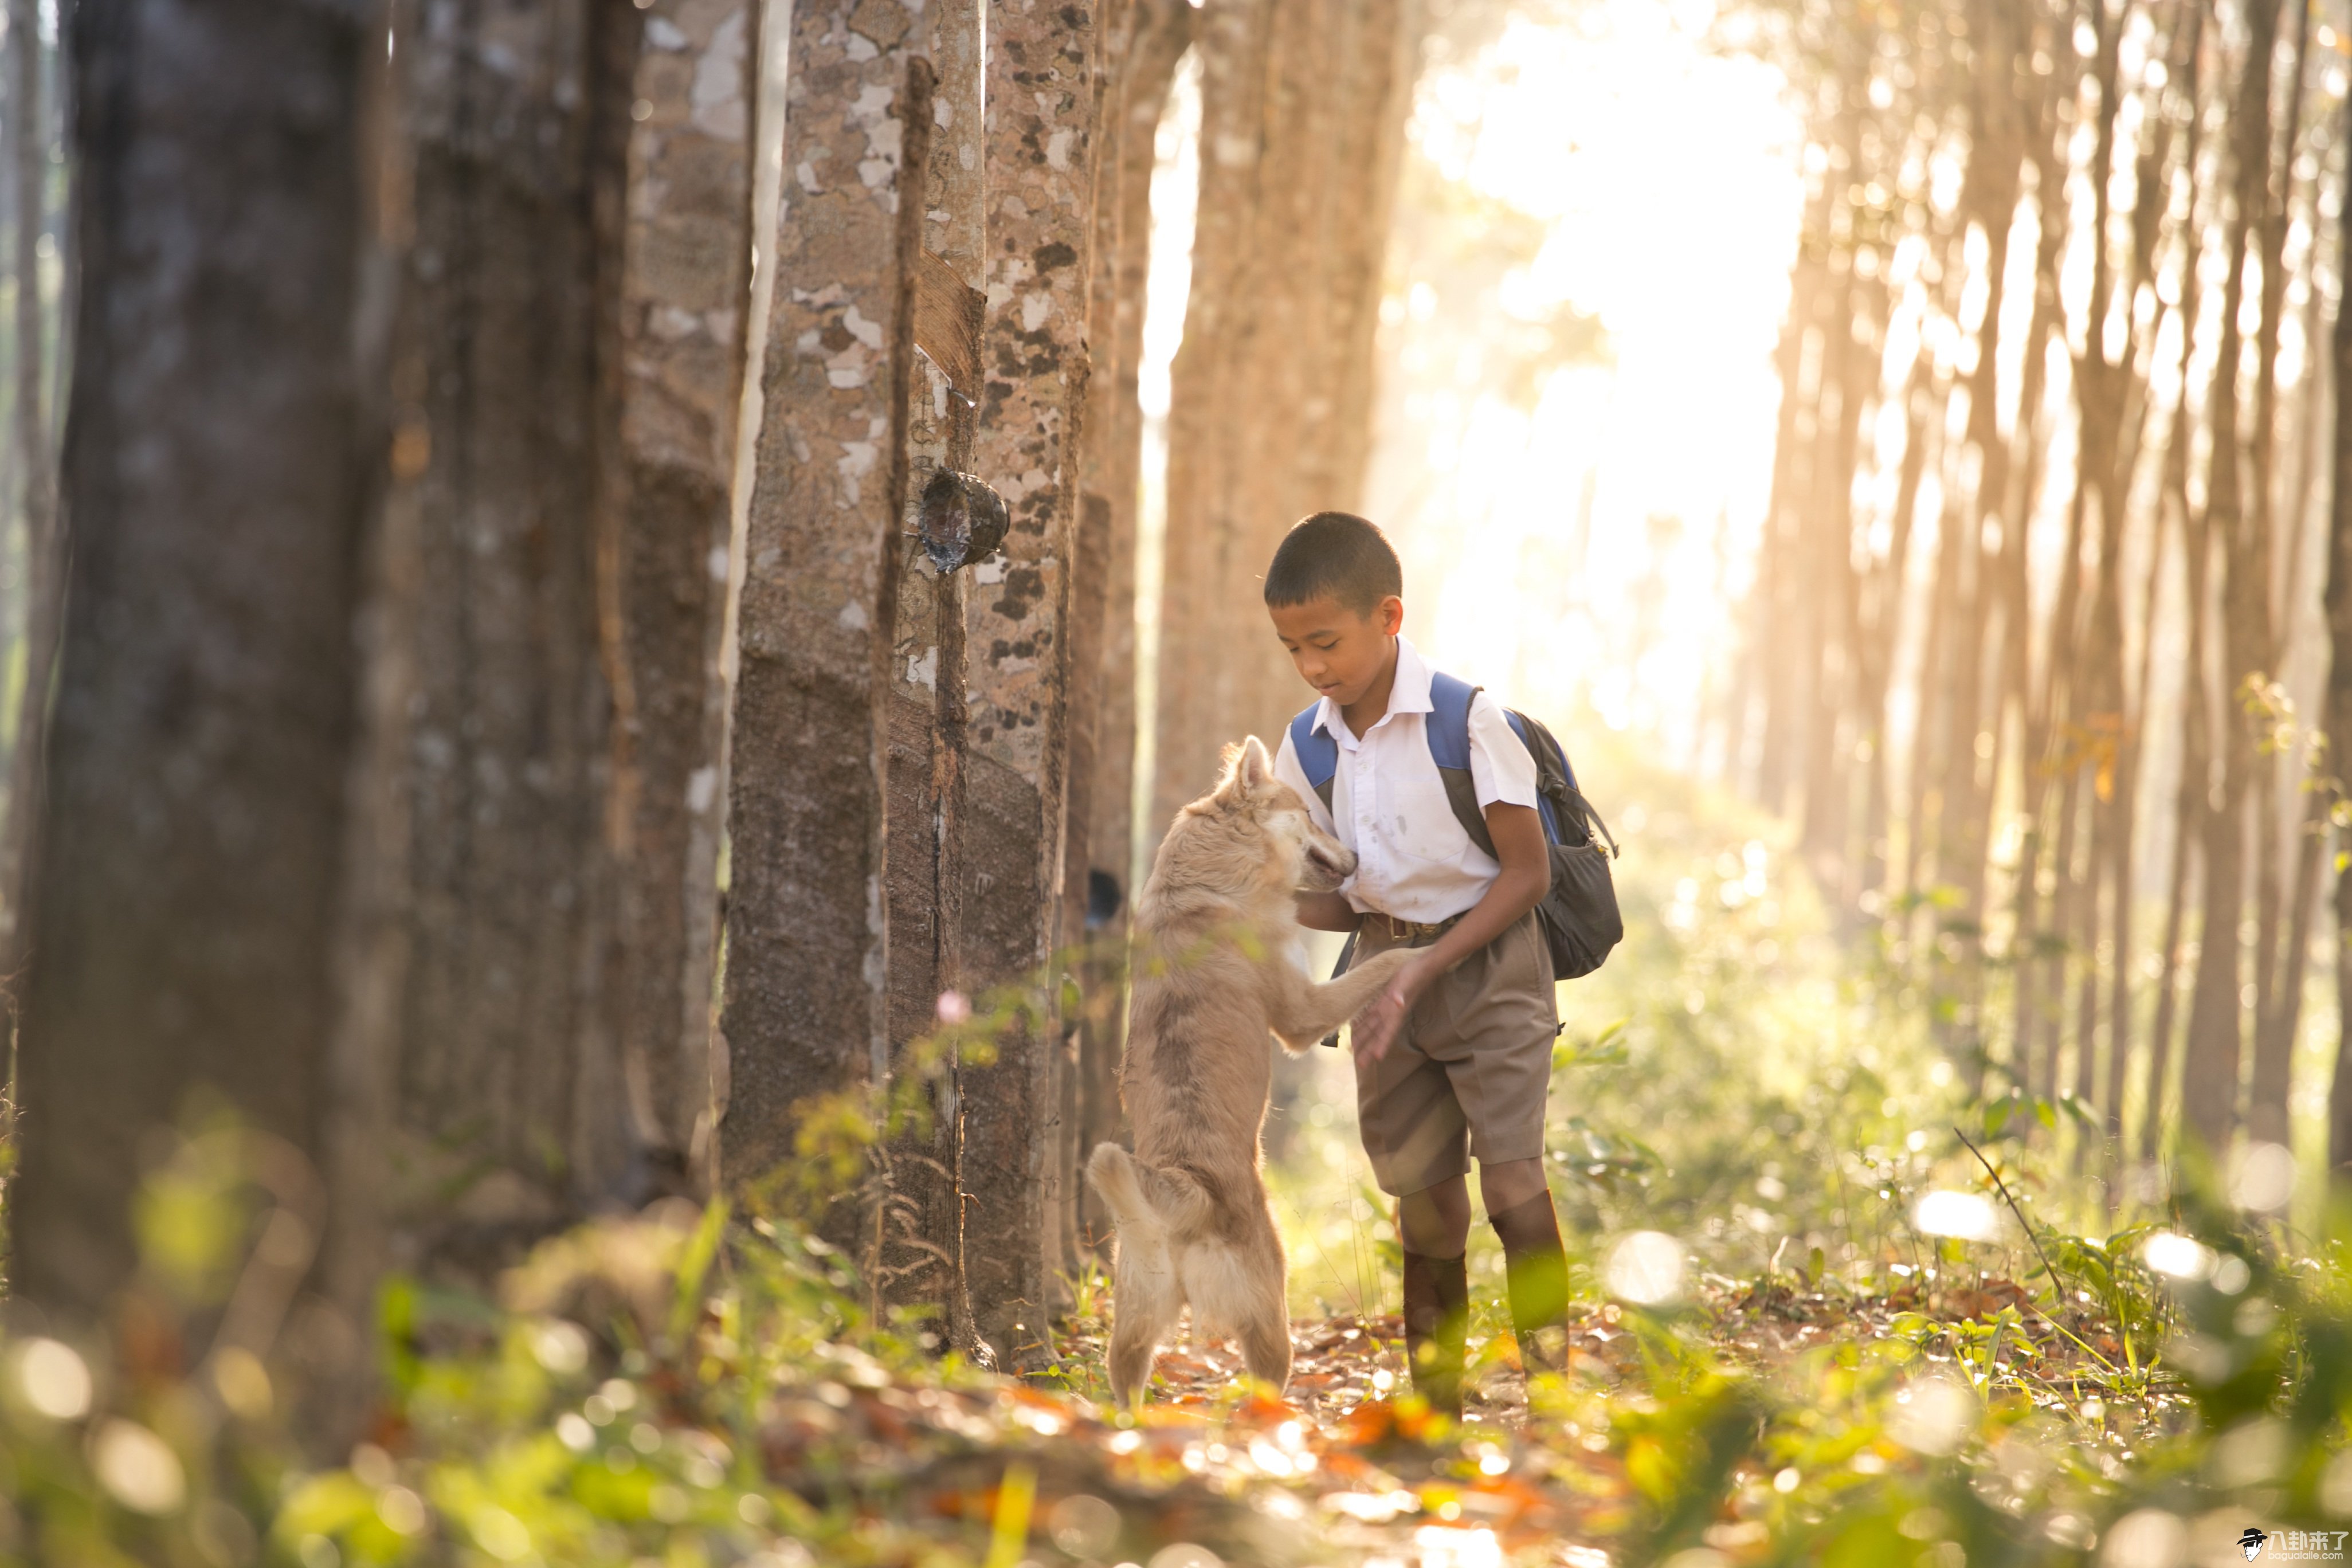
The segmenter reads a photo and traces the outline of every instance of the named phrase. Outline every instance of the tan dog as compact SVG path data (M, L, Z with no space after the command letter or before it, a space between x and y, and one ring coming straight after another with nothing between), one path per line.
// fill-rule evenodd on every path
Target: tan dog
M1268 1034L1300 1052L1364 1008L1410 954L1402 949L1386 952L1330 984L1317 984L1294 964L1295 891L1332 891L1355 869L1355 854L1314 826L1302 798L1276 778L1267 751L1255 736L1227 752L1225 773L1215 791L1178 814L1137 903L1130 1032L1120 1081L1134 1131L1135 1152L1104 1142L1090 1156L1088 1180L1113 1213L1118 1230L1109 1381L1123 1408L1139 1400L1158 1347L1189 1301L1196 1334L1238 1337L1251 1374L1280 1389L1290 1373L1286 1257L1262 1184L1260 1136L1272 1079Z

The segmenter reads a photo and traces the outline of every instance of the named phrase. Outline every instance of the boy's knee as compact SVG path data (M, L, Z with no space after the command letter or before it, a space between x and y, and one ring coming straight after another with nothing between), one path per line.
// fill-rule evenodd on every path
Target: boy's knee
M1402 1247L1423 1257L1448 1258L1461 1256L1466 1249L1470 1222L1470 1207L1465 1180L1455 1176L1428 1188L1400 1196L1398 1206L1398 1226Z
M1479 1173L1482 1196L1488 1215L1507 1211L1549 1191L1543 1163L1539 1157L1508 1162L1482 1163Z

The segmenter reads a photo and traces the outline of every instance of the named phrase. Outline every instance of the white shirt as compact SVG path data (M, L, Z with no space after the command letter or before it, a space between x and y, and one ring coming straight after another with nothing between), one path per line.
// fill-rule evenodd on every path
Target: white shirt
M1358 854L1358 869L1339 889L1356 910L1427 923L1444 920L1475 906L1499 872L1499 864L1475 844L1454 815L1424 729L1432 709L1430 668L1407 639L1399 637L1393 683L1386 712L1361 738L1354 735L1329 698L1320 700L1313 725L1335 739L1339 752L1328 811L1308 782L1286 727L1276 762L1276 775L1306 799L1315 823ZM1536 808L1538 776L1534 759L1511 729L1499 703L1483 690L1473 696L1468 722L1470 771L1479 807L1499 802Z

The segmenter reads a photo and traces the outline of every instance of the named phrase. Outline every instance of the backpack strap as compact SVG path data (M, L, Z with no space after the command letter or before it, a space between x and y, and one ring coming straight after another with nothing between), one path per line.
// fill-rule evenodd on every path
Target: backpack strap
M1534 723L1517 710L1506 709L1504 712L1507 724L1538 763L1538 807L1548 842L1553 844L1564 843L1559 815L1550 793L1545 787L1547 753L1546 743L1551 741L1549 734L1539 723ZM1553 742L1549 751L1565 770L1565 758ZM1572 789L1572 773L1569 778Z
M1477 799L1470 763L1469 713L1479 689L1448 673L1431 672L1431 709L1425 728L1432 758L1437 768L1454 815L1472 842L1492 859L1496 858L1495 847Z
M1339 749L1336 741L1315 722L1321 707L1320 701L1300 711L1290 722L1289 732L1294 751L1312 788L1328 813L1331 809Z
M1539 801L1550 841L1556 845L1577 845L1565 835L1571 831L1581 835L1581 845L1596 847L1605 841L1612 858L1620 853L1617 842L1598 812L1581 792L1572 766L1558 739L1542 722L1515 711L1507 712L1508 721L1534 755L1538 763Z
M1333 737L1315 722L1322 706L1319 701L1300 711L1290 722L1289 732L1293 749L1308 781L1328 813L1331 811L1339 748ZM1351 966L1358 935L1351 931L1348 936L1330 976L1336 980ZM1339 1031L1335 1027L1319 1043L1326 1047L1337 1047Z

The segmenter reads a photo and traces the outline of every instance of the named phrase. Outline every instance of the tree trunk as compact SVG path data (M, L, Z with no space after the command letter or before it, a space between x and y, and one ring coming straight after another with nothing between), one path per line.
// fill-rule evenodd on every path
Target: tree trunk
M2190 506L2187 487L2190 422L2186 370L2193 356L2196 333L2193 310L2182 320L2183 342L2178 363L2179 395L2168 437L2163 504L2174 509L2182 539L2184 616L2188 623L2180 723L2180 773L2176 793L2172 858L2168 877L2157 994L2150 1031L2148 1078L2139 1147L2143 1159L2161 1158L2169 1142L2165 1108L2172 1070L2177 1002L2190 866L2201 850L2199 832L2210 791L2210 659L2206 632L2209 616L2210 540L2206 519ZM2184 252L2181 300L2193 300L2197 271L2195 246Z
M12 268L16 282L13 334L16 351L13 426L7 437L16 472L26 569L21 592L25 679L6 763L6 795L0 814L0 961L10 974L22 971L27 931L21 918L33 875L26 858L37 841L45 773L45 749L63 595L64 543L58 502L39 246L47 223L48 121L43 100L40 49L35 0L8 0L7 64L8 148L16 199Z
M2001 729L1998 694L1989 721L1982 689L2003 549L2015 528L2002 525L1996 543L1986 527L1990 519L2009 524L2010 450L1996 420L2000 324L2008 281L2006 261L2027 128L2013 79L2019 45L2000 7L1985 5L1971 26L1981 40L1971 70L1971 148L1960 205L1987 236L1988 287L1983 314L1976 329L1978 363L1969 378L1968 445L1979 457L1973 493L1951 508L1963 522L1950 564L1957 569L1948 619L1944 628L1945 731L1934 788L1940 800L1935 846L1937 882L1953 892L1954 906L1937 913L1945 935L1937 942L1936 989L1951 1012L1943 1032L1946 1047L1962 1058L1972 1083L1980 1085L1987 1048L1979 1010L1984 916L1980 887L1985 857L1977 801L1996 776Z
M1799 635L1791 640L1801 648L1803 802L1800 841L1821 882L1838 890L1845 881L1849 832L1846 764L1853 746L1845 728L1857 705L1858 584L1853 568L1852 492L1862 428L1878 391L1886 291L1882 283L1857 277L1857 253L1866 243L1855 227L1862 215L1848 205L1846 232L1830 267L1829 313L1824 322L1814 472L1801 549L1807 582ZM1862 140L1858 115L1847 115L1848 167L1860 167ZM1863 101L1864 83L1848 81L1846 102Z
M1905 849L1897 885L1908 910L1925 909L1932 929L1941 924L1935 896L1948 865L1940 853L1941 781L1949 775L1950 761L1944 753L1954 730L1947 710L1952 698L1950 646L1957 635L1960 602L1964 541L1958 507L1949 499L1948 493L1938 518L1937 552L1928 590L1927 618L1921 637L1917 700L1906 783ZM1944 470L1951 473L1954 444L1947 436ZM1904 929L1907 940L1916 939L1916 922L1906 914ZM1931 957L1931 968L1941 959Z
M1888 911L1891 816L1888 703L1896 643L1908 578L1910 551L1917 517L1919 494L1934 435L1929 420L1946 408L1945 388L1938 384L1929 359L1923 353L1916 362L1904 393L1906 418L1904 453L1899 468L1888 556L1870 575L1865 612L1857 634L1860 694L1857 709L1869 749L1864 782L1862 861L1857 891L1876 903L1864 903L1883 922Z
M1098 554L1082 552L1082 624L1100 626L1092 659L1074 645L1074 669L1087 679L1091 764L1082 767L1075 742L1062 921L1066 932L1085 932L1076 1112L1077 1153L1116 1136L1121 1115L1117 1079L1125 1024L1125 953L1131 889L1126 887L1134 828L1136 542L1142 423L1138 394L1151 230L1150 195L1158 131L1176 68L1189 41L1193 10L1181 0L1145 0L1131 7L1114 79L1108 87L1096 205L1095 264L1087 336L1095 353L1082 479L1082 542L1094 539ZM1096 1251L1107 1247L1112 1225L1090 1188L1080 1183L1075 1190L1078 1245ZM1088 808L1078 810L1082 780Z
M2164 446L2158 507L2171 509L2181 542L2184 618L2189 627L2179 721L2180 759L2155 999L2151 1017L2143 1119L2137 1146L2142 1160L2158 1160L2168 1142L2165 1104L2168 1094L2190 864L2197 852L2196 826L2207 787L2204 629L2206 570L2210 552L2202 517L2189 504L2187 469L2193 434L2189 370L2196 353L2200 266L2199 191L2195 184L2201 138L2201 92L2205 7L2192 0L2187 5L2186 37L2175 76L2183 110L2181 166L2190 182L2173 307L2180 312L2180 342L2172 374L2177 394Z
M1245 280L1265 157L1270 21L1264 0L1220 0L1197 17L1195 44L1201 61L1200 184L1183 335L1171 369L1171 395L1168 419L1167 508L1160 637L1155 769L1144 836L1154 843L1177 811L1211 784L1219 746L1265 720L1245 710L1239 693L1241 666L1274 657L1279 647L1234 640L1239 615L1253 606L1233 604L1239 575L1255 545L1225 497L1229 409L1245 396L1243 359L1253 301Z
M2055 1092L2069 969L2078 963L2083 973L2075 1039L2074 1093L2087 1103L2094 1090L2099 868L2112 832L2113 759L2099 752L2100 739L2113 740L2122 652L2119 561L2124 498L2113 483L2113 455L2121 437L2128 360L2112 363L2106 356L2105 326L2115 288L2107 239L2116 133L2120 26L2100 0L2091 7L2096 40L2094 70L2099 100L2088 183L2093 194L2091 289L2085 313L2084 352L2074 363L2080 441L2056 597L2042 642L2044 663L2039 700L2027 709L2022 784L2028 812L2027 867L2042 835L2054 831L2054 892L2047 911L2032 871L2021 871L2015 896L2018 940L2016 1031L2021 1059L2032 1062L2040 1091ZM2084 550L2095 504L2099 550L2090 611L2083 615ZM2054 158L2041 158L2045 226L2064 226L2062 210L2049 201L2063 176ZM2078 863L2074 839L2087 815L2090 840Z
M396 505L412 512L417 569L408 750L411 934L394 1135L395 1225L415 1230L417 1251L477 1276L574 1215L650 1195L646 1150L679 1114L682 962L686 795L699 748L709 552L723 509L726 353L706 315L735 309L738 256L712 255L717 279L695 279L676 258L700 237L671 233L698 194L677 177L663 196L627 187L632 157L693 128L685 84L635 80L640 50L659 53L677 23L654 26L619 0L554 0L520 11L461 3L399 36L415 225L392 352ZM714 119L743 112L742 55L721 43L707 58ZM684 398L696 353L719 360L701 389L700 450ZM677 890L630 885L635 846ZM649 596L680 592L695 601L666 627ZM644 989L618 956L628 941L643 943ZM653 95L642 141L631 126L640 85ZM675 332L673 354L639 339L655 325ZM635 1105L624 1044L638 1047ZM652 537L662 528L699 530L686 541Z
M890 1036L895 1073L918 1070L915 1048L940 1026L939 998L962 988L970 571L940 569L912 539L891 544L902 553L890 677L888 812L895 825L887 882L887 918L894 938L889 955ZM984 258L982 0L950 0L928 7L929 57L937 77L925 186L917 203L925 212L927 283L918 291L917 345L925 351L913 375L908 414L909 495L919 495L941 469L962 474L972 468ZM961 1062L950 1058L929 1067L927 1124L908 1125L883 1154L889 1195L870 1236L868 1267L876 1291L891 1301L929 1309L957 1348L983 1356L969 1302L961 1182L963 1145Z
M2242 343L2239 319L2250 231L2262 208L2270 153L2269 80L2277 19L2277 0L2248 0L2250 40L2231 121L2234 212L2228 221L2228 268L2222 296L2220 352L2209 400L2212 456L2209 489L2210 528L2221 549L2223 661L2221 723L2223 772L2221 799L2203 815L2205 887L2199 965L2189 1022L2184 1110L2189 1127L2218 1150L2236 1126L2242 1031L2240 994L2243 970L2239 934L2245 885L2245 808L2256 770L2255 738L2239 710L2240 684L2267 664L2272 642L2268 603L2271 583L2265 508L2248 506L2240 478L2237 375Z
M913 15L895 5L795 6L789 47L785 203L772 248L779 273L761 378L765 405L751 501L730 735L730 884L723 1012L729 1089L721 1118L720 1171L729 1181L762 1175L791 1155L798 1104L885 1075L888 1065L886 809L889 667L907 482L906 428L913 376L911 285L921 244L921 204L900 200L908 166L921 167L932 119L929 67L908 47Z
M1802 523L1800 497L1810 484L1822 356L1805 352L1818 339L1815 319L1828 278L1826 237L1833 202L1826 172L1810 191L1797 257L1791 269L1790 301L1774 362L1780 389L1773 464L1759 538L1757 583L1751 593L1747 658L1739 679L1756 687L1763 710L1753 783L1756 798L1773 810L1785 806L1795 718L1791 647L1798 640L1785 636L1797 595L1792 563ZM1743 747L1732 749L1726 761L1736 777L1740 776ZM1748 702L1738 704L1743 731Z
M1066 808L1067 689L1081 434L1088 369L1085 337L1092 262L1097 5L991 0L987 29L990 317L982 336L985 376L975 468L1003 492L1012 511L1004 560L975 579L971 616L970 809L974 865L967 911L967 958L975 984L1047 981L1045 1008L1000 1039L997 1061L964 1072L968 1228L985 1244L967 1250L972 1298L983 1331L1012 1367L1034 1368L1051 1357L1045 1328L1065 1268L1064 1204L1074 1174L1075 1126L1065 1120L1064 1084L1072 1068L1047 965L1056 947Z
M2120 1166L2129 1151L2124 1104L2134 1052L2132 991L2136 853L2142 764L2148 752L2144 731L2152 715L2150 678L2170 515L2170 494L2160 475L2154 511L2148 520L2147 573L2140 595L2140 644L2135 673L2121 691L2114 769L2114 829L2105 874L2110 885L2111 920L2107 1085L2103 1102L2113 1163ZM2184 140L2176 133L2181 106L2194 111L2198 58L2202 37L2202 8L2183 1L2169 13L2168 86L2148 101L2134 175L2131 262L2121 297L2135 322L2125 362L2137 410L2126 419L2130 449L2119 441L2111 455L2102 499L2126 521L2132 483L2140 457L2147 451L2156 409L2150 388L2153 355L2166 311L2159 298L2143 331L2136 306L2155 277L2177 142L2187 155L2178 166L2193 169L2194 126ZM2194 256L2184 255L2184 278L2176 298L2185 302L2194 294ZM2153 1120L2161 1087L2151 1084L2143 1113ZM2159 960L2169 970L2179 932L2174 927ZM2109 1208L2118 1206L2123 1190L2111 1180L2108 1189ZM2185 313L2179 317L2184 342L2194 335Z
M366 382L375 349L362 296L377 216L362 147L383 54L381 14L236 3L191 9L132 0L83 0L74 17L81 296L62 482L78 536L32 923L32 956L23 1022L24 1175L11 1194L19 1295L69 1318L101 1310L134 1267L130 1206L149 1141L202 1090L223 1098L250 1124L323 1160L335 997L330 953L346 876L341 861L358 659L352 631L376 454Z
M1171 373L1167 530L1154 786L1149 836L1213 783L1221 746L1249 732L1271 740L1306 697L1259 609L1260 577L1283 532L1307 510L1353 505L1360 486L1369 423L1371 342L1401 132L1412 89L1411 26L1403 0L1210 1L1195 23L1202 66L1202 180L1184 338Z
M969 728L967 632L972 573L943 568L908 540L901 549L889 701L889 816L898 825L889 855L889 984L894 1073L917 1070L919 1042L939 1027L940 997L964 988L964 810ZM953 0L927 8L934 91L924 208L924 276L915 331L922 352L908 406L908 494L918 497L940 472L971 471L981 388L979 336L985 277L985 163L983 160L983 0ZM938 1313L953 1345L984 1359L969 1295L964 1230L962 1063L951 1057L926 1067L927 1122L907 1126L887 1152L889 1212L876 1222L870 1267L878 1295Z
M1985 569L1987 601L1980 611L1979 637L1997 685L1984 716L1991 741L1984 770L1969 778L1960 839L1969 848L1964 901L1983 921L1990 915L1991 826L2012 714L2021 733L2020 773L2029 780L2035 770L2030 673L2032 613L2029 576L2032 513L2048 453L2048 433L2042 423L2048 346L2061 321L2056 266L2066 237L2059 199L2060 174L2046 149L2053 131L2047 119L2049 96L2038 93L2032 102L2029 151L2037 171L2036 201L2042 214L2034 262L2033 303L2027 330L2013 434L2005 444L1995 436L1995 447L2015 450L2000 464L2001 485L1993 496L2000 539ZM2054 1006L2044 1014L2042 1049L2024 1033L2012 1038L2012 1068L2032 1073L2046 1092L2055 1083L2057 1043ZM1990 1037L1980 1023L1984 977L1980 951L1963 975L1963 1016L1976 1020L1978 1049L1990 1049ZM2062 893L2070 891L2075 817L2063 802L2052 858ZM2016 953L2021 981L2029 959L2039 957L2036 934L2021 931L2027 951ZM2026 856L2017 878L2028 887L2032 857ZM2061 902L2061 931L2072 910L2071 902Z
M2347 751L2352 749L2352 309L2339 293L2332 335L2333 369L2337 390L2333 437L2333 484L2329 514L2327 572L2325 592L2329 648L2323 723L2329 740L2327 756L2332 796L2341 800L2347 773ZM2334 900L2336 924L2335 973L2338 1016L2338 1045L2328 1104L2328 1166L2338 1184L2352 1168L2352 875L2345 874L2346 835L2332 836L2337 861ZM2352 157L2347 157L2343 196L2339 203L2338 258L2352 257ZM2347 100L2344 134L2352 138L2352 100Z
M2278 402L2276 368L2286 284L2284 257L2308 48L2311 6L2296 6L2297 32L2276 156L2266 146L2263 196L2258 228L2262 264L2253 429L2249 433L2250 554L2260 569L2264 633L2292 626L2293 607L2273 602L2277 567L2274 486ZM2300 747L2261 745L2252 770L2257 931L2252 960L2256 995L2247 1127L2252 1137L2283 1143L2288 1141L2294 1009L2281 993L2287 966L2280 952L2288 921L2280 824L2284 791L2291 791ZM2276 634L2251 668L2278 679L2286 637ZM2291 544L2301 531L2290 529Z
M611 63L604 114L627 129L625 163L605 173L599 193L600 316L599 620L614 705L608 833L619 868L619 918L614 955L622 994L617 1016L634 1114L661 1187L707 1190L712 1114L710 1049L720 812L719 769L725 714L719 676L751 248L751 124L758 27L750 0L650 0L644 10L603 1Z

